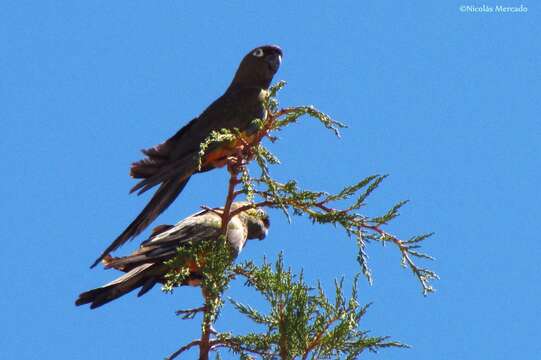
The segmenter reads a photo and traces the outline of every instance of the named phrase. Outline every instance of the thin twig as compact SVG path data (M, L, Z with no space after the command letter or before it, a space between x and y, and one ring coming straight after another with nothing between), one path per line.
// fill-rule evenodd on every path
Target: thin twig
M167 357L166 360L172 360L174 359L182 353L197 345L199 345L200 341L201 340L193 340L193 341L186 345L185 345L174 352Z
M397 237L381 229L380 226L363 224L362 227L366 229L369 229L377 233L382 237L382 241L388 240L395 244L399 249L401 253L403 261L405 262L421 283L425 295L429 292L435 291L432 287L428 282L431 278L437 279L439 278L434 272L424 269L420 268L411 260L409 248L403 244L405 243Z
M229 339L221 339L217 340L211 341L211 349L214 350L218 348L223 347L233 350L238 351L243 351L248 352L262 356L268 356L273 354L268 352L267 352L249 348Z
M306 360L309 354L314 348L320 344L322 338L325 334L325 332L329 329L332 324L338 320L340 320L339 319L338 315L329 320L325 325L322 331L318 333L316 337L309 343L304 354L302 358L302 360Z
M201 307L191 309L179 310L178 310L175 312L177 316L183 315L186 316L191 316L196 314L200 312L204 312L206 311L206 307L205 306L201 306Z
M230 213L230 218L231 218L245 211L258 208L272 206L276 204L277 203L270 201L262 201L260 202L242 206L236 209Z
M221 209L211 208L207 206L203 205L204 206L199 206L204 210L206 210L215 214L221 217L222 216Z

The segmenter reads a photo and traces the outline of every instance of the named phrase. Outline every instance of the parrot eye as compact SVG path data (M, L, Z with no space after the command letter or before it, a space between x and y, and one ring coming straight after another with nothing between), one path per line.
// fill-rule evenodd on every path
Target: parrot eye
M252 54L254 56L260 58L264 55L264 53L263 49L259 48L255 50L254 51Z

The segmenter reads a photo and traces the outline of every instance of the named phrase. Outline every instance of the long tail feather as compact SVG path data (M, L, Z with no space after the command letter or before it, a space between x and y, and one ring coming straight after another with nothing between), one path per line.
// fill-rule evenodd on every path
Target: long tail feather
M187 178L181 178L170 180L163 182L147 205L137 217L105 250L96 260L90 268L94 267L111 252L115 250L127 241L140 233L166 209L169 207L186 185L190 177L189 175Z
M199 159L197 155L189 154L182 158L171 162L165 165L161 165L157 171L153 171L151 175L144 178L130 189L130 193L137 191L138 195L140 195L157 185L169 179L179 177L183 177L187 174L192 174L197 170ZM134 166L142 166L135 162ZM132 177L133 175L133 169L132 171Z
M111 282L101 287L85 292L81 293L75 303L78 306L91 303L90 304L91 309L97 308L130 292L142 286L146 293L146 291L150 290L150 284L157 282L150 268L155 264L144 264L132 270Z

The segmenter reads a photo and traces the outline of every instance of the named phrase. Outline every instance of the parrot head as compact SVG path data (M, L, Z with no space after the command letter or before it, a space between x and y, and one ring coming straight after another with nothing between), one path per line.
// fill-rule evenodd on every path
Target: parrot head
M247 238L250 239L256 239L263 240L267 235L270 224L269 216L261 209L254 209L248 213L247 220L248 235Z
M251 50L248 54L246 54L240 64L233 80L232 85L237 85L249 87L254 87L264 89L268 89L275 73L277 72L280 66L283 54L281 48L276 45L264 45Z
M251 208L240 213L239 216L240 219L243 223L247 230L247 240L256 239L263 240L266 236L268 232L270 225L270 220L268 214L261 208ZM243 201L241 202L236 202L232 204L231 209L233 211L241 207L246 206L251 204L248 202Z

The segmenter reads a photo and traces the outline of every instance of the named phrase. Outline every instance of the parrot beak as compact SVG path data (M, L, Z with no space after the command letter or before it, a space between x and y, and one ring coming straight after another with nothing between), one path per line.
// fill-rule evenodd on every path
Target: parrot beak
M272 54L268 54L265 58L265 62L269 65L269 67L272 72L272 73L276 73L280 66L281 62L281 54L277 53L270 53Z
M264 239L266 238L264 237L266 237L268 233L268 229L266 227L265 229L258 238L260 241Z

